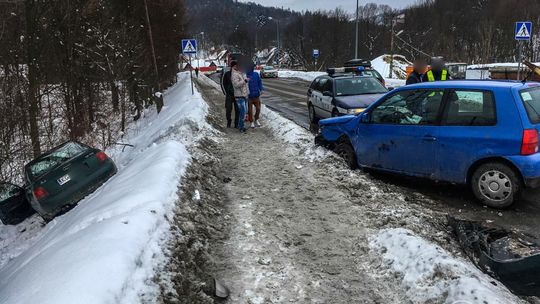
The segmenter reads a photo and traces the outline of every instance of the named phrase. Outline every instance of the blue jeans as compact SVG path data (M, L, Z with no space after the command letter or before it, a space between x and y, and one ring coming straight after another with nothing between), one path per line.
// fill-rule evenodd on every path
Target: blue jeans
M247 102L246 98L242 97L236 97L236 101L238 109L239 109L238 126L239 129L242 130L245 128L244 124L245 120L245 116L247 111Z

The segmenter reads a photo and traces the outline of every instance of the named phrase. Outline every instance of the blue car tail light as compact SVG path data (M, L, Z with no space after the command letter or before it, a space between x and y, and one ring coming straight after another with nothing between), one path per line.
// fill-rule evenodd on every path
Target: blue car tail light
M523 131L523 136L521 148L521 155L529 155L534 154L538 152L539 145L538 132L536 129L527 129Z

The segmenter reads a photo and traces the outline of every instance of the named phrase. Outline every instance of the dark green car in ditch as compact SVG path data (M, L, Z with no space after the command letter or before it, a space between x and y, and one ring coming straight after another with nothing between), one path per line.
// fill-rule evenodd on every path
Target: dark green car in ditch
M49 151L27 164L24 169L24 174L26 185L22 187L0 187L0 191L7 190L0 194L0 218L5 224L12 223L18 220L13 218L15 211L20 212L25 209L24 204L28 204L44 219L48 221L72 207L83 198L94 191L117 172L116 165L104 152L74 141L69 141Z

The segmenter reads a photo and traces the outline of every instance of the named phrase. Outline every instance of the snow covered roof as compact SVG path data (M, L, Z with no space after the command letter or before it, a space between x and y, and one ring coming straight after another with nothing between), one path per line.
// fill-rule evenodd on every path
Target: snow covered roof
M412 64L405 56L396 54L397 55L393 55L394 61L393 65L393 69L392 78L401 79L405 79L407 75L406 68ZM376 58L371 61L372 67L380 73L384 77L388 77L390 73L390 64L392 56L388 54L384 54Z
M469 65L467 68L467 69L472 70L488 69L492 68L503 67L511 67L516 68L518 67L518 63L516 62L508 62L506 63L497 63L483 64ZM540 63L535 63L536 65L540 65ZM522 66L524 66L523 63Z

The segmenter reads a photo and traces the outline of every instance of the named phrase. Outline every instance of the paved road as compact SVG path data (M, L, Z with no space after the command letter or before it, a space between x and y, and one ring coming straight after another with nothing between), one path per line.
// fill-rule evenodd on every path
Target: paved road
M264 104L295 122L306 129L310 129L307 106L307 91L310 83L301 80L291 79L263 79L266 92L266 96L263 96Z
M524 198L509 209L501 211L488 208L478 204L467 187L434 183L423 179L407 178L377 173L372 173L374 177L389 183L403 187L405 195L412 201L417 201L415 193L421 193L434 200L435 204L429 201L425 203L427 208L474 220L491 221L505 227L521 231L534 236L540 240L540 190L526 191ZM314 126L310 126L307 109L307 89L310 83L297 79L263 79L267 91L263 97L264 104L303 127L314 131Z
M310 126L307 109L307 91L309 86L309 82L295 79L263 79L264 86L266 90L262 98L264 104L273 110L278 112L285 117L293 121L299 125L310 130ZM219 83L219 74L214 74L209 77L218 83Z

